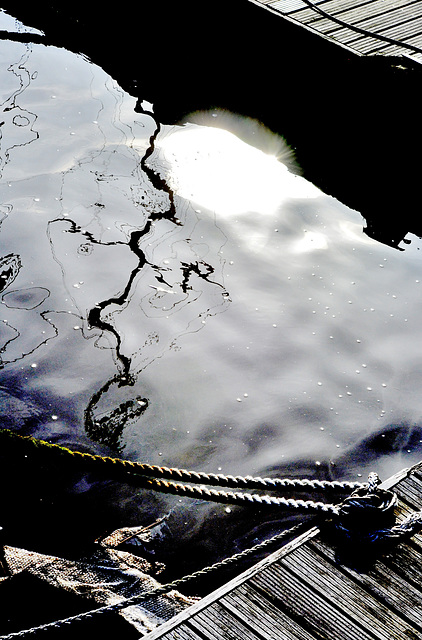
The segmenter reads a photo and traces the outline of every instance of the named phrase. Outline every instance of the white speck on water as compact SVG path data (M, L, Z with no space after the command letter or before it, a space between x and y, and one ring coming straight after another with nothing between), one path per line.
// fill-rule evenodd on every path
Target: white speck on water
M36 368L37 367L37 363L32 363L31 366L31 368Z

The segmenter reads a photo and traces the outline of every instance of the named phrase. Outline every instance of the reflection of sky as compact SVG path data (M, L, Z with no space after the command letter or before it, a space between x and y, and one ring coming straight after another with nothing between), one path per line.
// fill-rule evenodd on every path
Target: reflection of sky
M96 418L105 417L132 398L148 398L148 410L128 421L122 437L128 455L153 462L238 473L261 473L286 462L306 465L329 460L345 463L352 476L366 467L367 459L342 458L367 436L399 423L419 426L422 409L420 392L422 356L420 345L420 241L415 238L403 253L379 244L362 234L363 218L288 171L280 161L222 129L195 124L162 128L144 168L143 159L156 125L151 115L134 112L135 101L101 70L83 58L55 48L2 42L0 71L3 108L7 107L1 150L1 256L20 255L22 266L2 297L4 384L7 388L8 375L18 376L24 394L44 407L48 397L50 418L39 427L39 433L83 434L84 410L100 388L107 389L91 406ZM171 195L151 183L148 167L167 179L175 193L176 221L165 217ZM384 464L388 474L420 458L420 450L413 448L388 457ZM131 386L106 385L122 370L124 361L130 361ZM98 305L109 330L88 325L87 316ZM139 268L141 252L146 262Z
M24 25L19 21L5 12L3 9L0 9L0 30L11 32L28 33L38 34L43 35L42 32L37 29Z
M251 211L261 214L273 214L286 198L297 198L316 197L318 191L308 183L288 172L286 166L280 163L276 156L267 154L247 144L231 133L222 129L198 126L180 128L160 140L159 146L171 167L169 180L179 195L224 216L232 216L247 211Z

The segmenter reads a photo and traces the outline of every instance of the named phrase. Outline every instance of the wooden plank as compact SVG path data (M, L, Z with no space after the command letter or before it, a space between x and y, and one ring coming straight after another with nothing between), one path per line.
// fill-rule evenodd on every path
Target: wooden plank
M398 9L377 17L369 19L356 21L354 25L367 30L372 33L379 32L384 35L384 29L399 27L404 30L405 35L407 26L412 27L413 22L420 25L420 18L422 15L422 3L418 3L416 11L413 7L407 7ZM345 28L332 24L331 28L329 28L324 32L339 38L345 41L350 33L350 29ZM355 38L363 38L364 36L355 32Z
M331 17L323 16L300 0L275 0L271 2L264 0L249 0L275 12L287 19L329 40L334 41L340 46L354 52L357 55L392 55L405 57L418 62L422 62L422 52L411 50L406 44L422 49L422 0L324 0L314 3ZM377 33L388 38L397 39L398 43L388 43L377 37ZM352 28L354 26L367 30L369 35L362 34ZM351 26L338 24L333 18L338 18Z
M306 5L300 0L272 0L268 5L271 9L279 12L283 14L286 14L301 8ZM260 3L260 0L257 1Z
M407 623L379 599L365 589L349 575L307 546L303 546L294 553L282 559L280 563L286 566L315 590L353 619L357 625L368 628L378 640L389 640L410 637L422 639L422 632L415 635L414 626L409 622ZM391 634L393 627L395 635Z
M338 609L331 601L314 590L294 573L280 563L275 563L264 572L257 574L249 582L269 599L275 601L295 619L300 621L308 632L326 640L332 640L338 637L341 629L341 640L374 640L374 636L352 620L343 611ZM394 640L390 636L389 640Z
M370 38L375 37L378 30L382 35L388 35L387 31L384 32L384 21L388 13L380 13L376 7L372 5L371 10L369 8L364 11L352 10L345 12L338 16L343 21L350 25L350 29L345 25L340 25L334 21L326 18L315 19L311 21L302 21L312 27L322 34L330 35L331 37L342 38L341 31L337 33L336 29L340 28L358 37L359 36ZM366 29L370 32L373 32L373 36L360 34L352 29L353 26ZM390 8L396 10L407 2L407 0L396 0ZM367 27L365 22L369 21L375 23L378 27L371 28ZM396 12L396 22L400 17ZM388 28L392 29L396 25L394 24Z
M421 551L421 548L417 548L414 544L414 539L412 539L412 544L406 545L400 545L399 549L395 553L390 556L386 562L386 566L390 567L396 574L412 584L422 593Z
M280 12L286 14L301 8L307 5L301 0L274 0L268 4L272 9Z
M400 483L395 489L395 492L402 501L408 504L416 510L422 510L422 480L414 475L411 475Z
M410 21L399 23L397 16L392 16L390 20L381 21L373 20L366 22L359 23L358 26L374 33L378 32L382 35L399 39L409 37L422 29L422 3L419 10L421 14ZM361 34L348 28L341 28L337 25L330 30L325 31L325 34L337 39L352 46L357 46L365 45L365 42L373 42L374 38L373 36Z
M356 570L346 565L342 565L342 571L349 576L356 582L360 583L365 589L383 602L385 606L390 607L396 614L404 617L418 628L422 629L422 600L421 596L422 582L420 567L420 553L404 553L402 549L394 554L395 558L394 564L385 559L377 561L364 572ZM334 564L336 560L335 550L322 542L318 538L309 543L309 547ZM413 567L415 571L410 577L408 570L409 566ZM404 571L396 572L397 565ZM416 577L416 583L411 579Z
M411 0L374 0L364 3L354 2L346 9L342 2L334 2L332 8L327 3L320 6L321 9L328 14L345 22L350 23L371 17L384 15L388 11L399 7L408 5ZM318 30L324 25L328 26L334 24L328 17L324 17L318 11L308 8L305 10L297 11L294 16L297 20L313 26L317 25Z
M353 47L361 53L365 55L378 51L382 51L388 48L392 51L396 51L399 50L404 51L406 50L405 46L401 46L399 41L398 43L392 45L373 38L363 38L350 43L350 46ZM419 42L415 40L414 46L420 46L421 36L421 25L418 26L418 34ZM411 44L409 39L402 37L400 40L404 45L408 42ZM389 38L387 31L386 34Z
M176 629L170 630L166 636L166 640L203 640L201 636L197 635L194 631L188 628L184 627L179 627Z
M305 629L264 596L256 591L250 584L244 584L239 587L228 594L220 601L223 606L228 609L233 617L242 619L253 630L257 632L266 640L274 640L274 638L282 638L286 640L314 640L314 637L309 634Z
M386 45L370 51L367 53L372 54L376 52L383 55L398 55L393 52L399 49L403 54L406 52L404 48L397 47L393 45L384 44ZM419 35L412 38L406 39L406 43L417 47L422 50L422 36ZM412 52L411 58L414 59L414 53ZM410 53L408 49L407 51L408 55Z
M223 638L226 640L263 640L263 636L254 632L244 624L235 618L219 603L214 603L204 611L199 612L189 620L189 625L199 632L207 640L220 640Z
M296 25L302 25L304 29L318 34L327 39L325 35L320 33L316 30L304 23L299 22L295 18L295 9L302 9L301 4L295 4L301 2L301 0L277 0L268 4L264 4L259 0L247 0L250 2L260 6L264 9L270 11L275 14ZM340 47L349 51L355 54L357 53L347 46L337 42Z

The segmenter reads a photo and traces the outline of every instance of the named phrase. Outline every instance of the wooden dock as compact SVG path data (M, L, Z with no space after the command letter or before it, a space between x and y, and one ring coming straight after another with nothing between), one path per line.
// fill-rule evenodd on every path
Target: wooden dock
M395 56L410 58L418 63L422 63L422 0L308 0L249 0L255 4L262 6L288 20L315 32L360 56L372 55Z
M422 639L422 580L421 567L422 533L417 533L404 542L392 547L388 554L381 555L364 570L355 570L337 560L335 550L322 540L320 530L314 527L233 580L146 636L147 640L273 640L409 640ZM396 514L399 521L412 512L422 510L422 463L409 470L405 470L382 484L379 488L393 489L399 499Z

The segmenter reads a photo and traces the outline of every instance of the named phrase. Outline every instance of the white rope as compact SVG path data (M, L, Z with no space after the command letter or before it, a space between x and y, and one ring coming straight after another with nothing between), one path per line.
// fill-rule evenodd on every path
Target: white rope
M144 485L145 487L157 491L207 500L218 502L234 504L253 504L265 506L280 507L298 509L303 509L309 511L317 512L321 511L327 513L338 514L338 507L334 504L274 496L261 495L244 492L228 492L214 489L210 489L204 486L188 485L155 479L146 479Z

